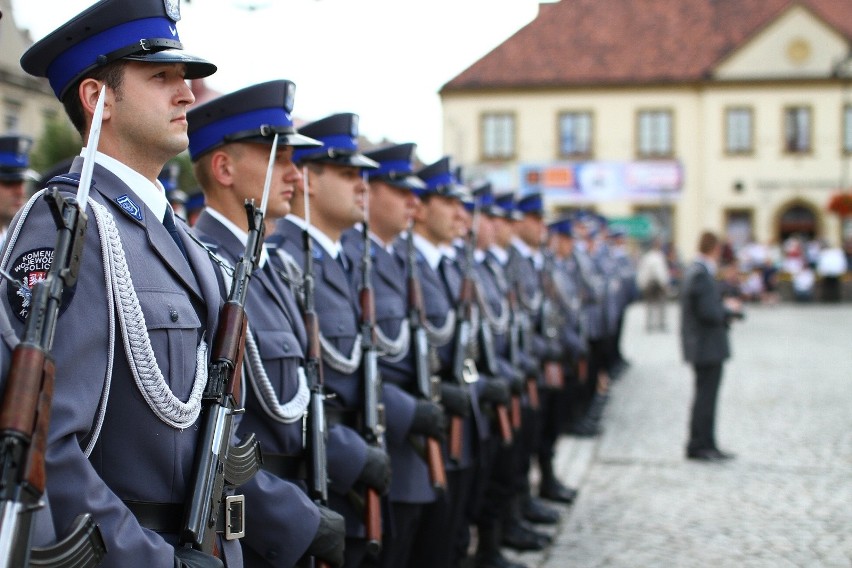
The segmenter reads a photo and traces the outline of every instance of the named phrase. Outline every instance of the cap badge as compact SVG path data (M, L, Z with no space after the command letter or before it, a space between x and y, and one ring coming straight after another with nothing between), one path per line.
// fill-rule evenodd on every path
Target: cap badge
M163 0L164 6L167 14L169 18L175 22L179 21L181 19L180 10L180 0Z

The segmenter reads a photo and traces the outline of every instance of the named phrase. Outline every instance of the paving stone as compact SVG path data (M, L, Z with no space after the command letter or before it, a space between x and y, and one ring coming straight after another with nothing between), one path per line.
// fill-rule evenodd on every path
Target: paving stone
M564 481L581 489L576 504L563 508L563 519L555 529L555 544L543 553L511 555L528 565L546 568L585 567L806 567L852 567L852 387L852 307L845 305L750 307L745 321L735 325L731 335L734 357L726 364L717 417L717 438L722 448L737 453L737 459L719 465L685 460L684 448L692 385L692 369L681 360L677 333L644 333L642 306L634 306L627 314L622 349L633 366L614 384L604 418L604 433L594 440L565 437L557 446L556 471Z

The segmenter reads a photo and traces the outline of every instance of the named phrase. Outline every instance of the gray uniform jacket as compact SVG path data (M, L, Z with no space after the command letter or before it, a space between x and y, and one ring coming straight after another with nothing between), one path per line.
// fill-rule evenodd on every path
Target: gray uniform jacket
M431 503L437 498L430 484L426 462L416 451L409 438L417 402L416 391L416 375L413 352L406 346L408 353L398 361L392 361L387 357L379 357L379 367L382 383L382 397L385 408L387 450L391 458L393 474L389 499L394 502L415 503ZM399 337L402 325L407 325L407 294L405 270L398 257L372 241L370 250L372 262L371 281L374 293L376 324L390 340ZM344 233L342 240L344 250L353 269L352 282L353 290L357 292L361 286L362 275L363 233L355 228Z
M109 550L102 567L147 568L173 565L173 535L162 535L141 527L122 500L184 504L195 456L198 426L178 430L159 419L142 396L130 370L121 331L117 332L112 372L108 375L109 327L109 298L105 287L102 244L89 208L89 229L86 234L79 279L57 323L55 344L56 380L47 457L47 481L56 532L62 535L76 515L89 511L99 524ZM217 272L204 249L188 237L186 225L178 220L178 232L188 256L187 261L161 222L126 185L106 169L96 164L90 198L105 206L114 217L154 355L168 387L180 401L188 401L196 370L196 348L202 336L212 345L222 302ZM45 199L39 199L33 207L11 252L9 270L15 271L29 252L54 248L56 229ZM17 331L23 327L20 306L4 281L0 289L5 295L4 305ZM238 541L226 542L224 552L230 568L243 565ZM102 411L104 424L89 458L83 453ZM83 161L76 159L71 171L79 173ZM73 182L67 189L76 194ZM110 394L102 401L107 386Z
M350 286L349 277L335 259L328 255L315 239L312 243L313 257L313 271L315 286L315 305L321 333L341 354L350 355L358 333L357 311ZM352 507L346 495L353 487L366 462L367 456L367 443L354 429L342 424L336 424L328 428L329 433L327 449L331 508L345 516L348 536L363 536L364 530L361 514ZM334 397L327 400L325 406L331 411L341 410L352 416L362 408L362 392L360 370L347 374L340 372L323 363L323 376L327 393L334 393ZM268 238L268 242L288 253L303 271L304 257L302 229L285 218L277 222L275 233ZM278 263L278 255L271 255L271 262Z
M295 565L311 543L319 525L319 511L300 486L262 470L239 490L246 498L246 535L242 540L247 564L253 566L286 567ZM248 287L245 309L250 329L258 347L265 371L280 404L290 401L298 389L297 372L303 361L307 340L302 319L292 293L271 270L268 262L264 267L255 270ZM238 429L240 436L255 433L265 457L276 455L300 456L303 452L301 420L286 424L271 418L258 399L255 390L247 383L252 379L243 373L246 412L243 416ZM234 267L246 249L234 234L217 219L204 211L193 228L201 240L215 247L215 252Z
M686 361L695 364L708 364L721 363L730 356L727 313L716 281L703 263L696 261L689 266L684 277L680 297L682 313L681 324L681 340L683 356Z
M582 303L581 314L582 322L581 326L587 339L596 340L603 338L606 334L603 305L605 293L605 280L598 269L587 251L575 248L572 258L576 265Z

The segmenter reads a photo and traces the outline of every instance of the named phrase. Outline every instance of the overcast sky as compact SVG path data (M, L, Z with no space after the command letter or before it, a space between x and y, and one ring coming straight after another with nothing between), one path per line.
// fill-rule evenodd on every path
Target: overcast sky
M206 80L211 87L224 93L269 79L290 79L297 84L295 114L310 121L338 112L357 112L361 117L361 132L376 141L384 137L400 142L417 142L421 159L428 163L442 157L440 98L437 93L441 86L529 22L537 15L538 0L194 0L183 5L178 31L186 51L207 58L218 66L218 72ZM93 3L85 0L12 0L16 22L37 40Z

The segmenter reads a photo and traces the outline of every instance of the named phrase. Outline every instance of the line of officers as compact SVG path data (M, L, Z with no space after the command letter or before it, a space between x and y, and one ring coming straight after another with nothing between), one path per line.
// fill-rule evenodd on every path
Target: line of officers
M553 467L554 446L560 434L597 435L609 381L627 365L617 350L622 317L633 288L630 262L617 234L607 237L606 220L589 213L545 225L542 195L494 195L489 184L466 186L448 156L416 171L414 144L399 144L364 153L358 150L358 115L339 113L295 129L292 119L295 84L279 79L247 87L187 111L189 153L207 205L192 228L172 215L161 184L142 174L143 165L162 165L183 147L154 136L142 101L128 111L116 102L105 122L91 186L91 212L78 283L65 297L55 336L56 385L47 458L47 492L35 536L43 544L61 537L78 513L91 512L108 546L103 566L129 567L300 566L319 561L333 566L520 567L500 549L541 550L551 541L536 525L558 523L559 511L545 501L572 503L577 491L561 484ZM229 270L244 252L248 226L244 201L259 202L271 167L266 244L250 284L245 308L249 321L241 389L243 406L234 440L253 432L262 445L263 469L235 491L245 497L245 535L237 539L224 528L218 542L218 558L174 548L197 439L198 398L204 381L204 346L213 344ZM127 29L161 19L175 36L169 2L103 0L34 46L21 62L30 73L48 77L61 100L73 86L86 106L87 80L134 97L138 69L179 67L181 80L212 74L215 66L183 53L177 41L139 52L121 48L133 34L157 35L160 31ZM303 319L306 230L309 236L326 397L328 504L310 499L305 487L308 394L303 370L308 340ZM43 199L37 195L13 221L3 251L3 268L25 284L37 281L48 267L56 229ZM373 292L384 424L382 444L369 444L364 435L363 338L359 297L367 267ZM362 510L367 488L382 495L381 552L368 551ZM2 286L4 328L19 334L27 316L27 298L5 281ZM121 130L133 122L130 111L138 113L134 142L142 137L151 151L133 162L122 153ZM416 334L426 334L431 390L426 394L418 383ZM430 471L424 448L430 440L440 443L443 476ZM49 182L72 193L83 162L77 157L69 172ZM91 74L118 61L123 78ZM541 473L536 495L529 481L533 465ZM14 334L3 333L4 348L14 347ZM95 66L85 59L106 52ZM280 146L269 160L274 134ZM117 43L92 50L95 41Z

